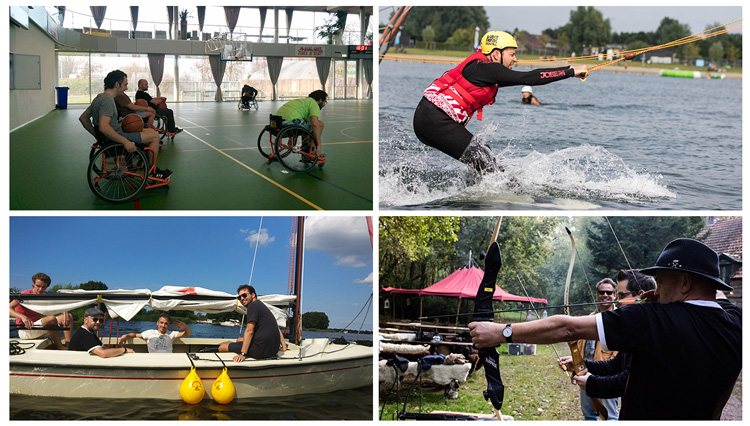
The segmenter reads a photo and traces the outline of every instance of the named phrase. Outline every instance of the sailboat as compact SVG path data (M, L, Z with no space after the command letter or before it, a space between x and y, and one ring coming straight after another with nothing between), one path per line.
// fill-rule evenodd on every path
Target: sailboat
M135 337L125 345L136 352L112 358L103 358L83 352L57 350L49 338L11 342L9 365L9 394L54 397L137 399L150 398L169 400L181 400L180 386L193 366L204 383L213 383L225 367L235 387L237 399L319 393L370 386L373 379L373 350L371 346L354 343L335 344L324 338L302 339L299 310L302 285L302 257L304 218L299 218L296 244L295 295L265 295L258 298L270 307L280 326L286 325L288 307L293 311L287 351L279 351L276 358L259 360L249 358L240 364L233 361L234 353L200 352L232 340L209 338L182 338L174 340L172 353L148 353L146 342ZM103 306L108 317L130 320L144 307L159 310L191 310L204 313L235 312L246 313L236 295L197 287L166 286L156 290L109 290L99 291L69 290L56 293L11 295L12 299L19 300L22 305L43 315L50 315L92 305ZM117 346L117 336L101 338L105 346ZM206 392L206 398L212 398L211 392Z

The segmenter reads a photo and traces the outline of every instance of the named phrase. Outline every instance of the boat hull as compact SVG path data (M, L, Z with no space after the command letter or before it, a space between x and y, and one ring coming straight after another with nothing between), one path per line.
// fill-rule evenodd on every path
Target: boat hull
M235 387L237 399L282 396L311 393L322 393L371 385L373 379L372 348L356 345L332 345L325 339L310 339L303 342L299 347L291 345L289 351L279 353L279 359L263 360L247 360L241 364L233 362L234 353L202 353L190 352L165 354L131 353L118 357L105 359L82 352L64 352L55 350L31 349L24 354L10 357L10 370L9 389L11 394L39 396L85 398L151 398L181 401L180 385L190 371L192 362L206 389L205 398L212 399L211 387L225 365Z

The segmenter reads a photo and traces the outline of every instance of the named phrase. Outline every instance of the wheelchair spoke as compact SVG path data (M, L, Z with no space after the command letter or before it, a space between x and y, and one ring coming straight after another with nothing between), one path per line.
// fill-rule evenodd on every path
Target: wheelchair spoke
M111 145L96 151L88 167L88 176L89 186L95 194L106 201L115 202L124 202L132 199L140 193L146 186L148 165L146 155L140 150L130 154L120 145Z

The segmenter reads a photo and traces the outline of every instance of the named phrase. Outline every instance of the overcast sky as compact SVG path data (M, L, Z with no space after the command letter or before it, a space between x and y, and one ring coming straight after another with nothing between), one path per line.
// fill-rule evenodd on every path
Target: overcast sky
M664 17L675 19L681 23L689 25L691 33L697 33L706 29L706 25L711 25L715 23L725 24L742 18L742 7L698 7L648 6L593 6L601 11L605 19L610 19L612 32L622 32L655 31ZM570 16L570 11L575 10L576 6L567 7L547 6L533 6L529 7L503 6L503 7L485 7L493 30L512 30L516 28L536 35L548 28L556 28L567 23Z
M689 25L692 34L706 30L706 26L716 23L725 24L742 18L742 8L738 6L680 6L593 6L603 13L604 18L610 20L612 31L621 32L655 31L664 17L668 17ZM525 30L533 34L539 34L544 30L550 28L556 28L567 23L570 16L570 11L575 10L578 6L498 6L496 7L485 7L491 26L491 30ZM383 24L388 22L388 18L393 11L394 7L380 7L379 21ZM741 33L741 29L735 31Z

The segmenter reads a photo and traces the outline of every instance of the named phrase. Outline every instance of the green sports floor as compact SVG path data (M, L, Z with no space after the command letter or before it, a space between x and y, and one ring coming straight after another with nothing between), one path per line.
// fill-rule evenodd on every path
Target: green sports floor
M185 130L171 141L167 138L157 160L157 167L174 171L168 188L145 189L134 201L114 205L99 199L89 188L86 176L89 153L93 138L79 123L78 118L87 105L69 105L69 109L53 111L21 128L10 133L10 210L348 210L372 210L373 203L373 102L369 100L331 100L322 111L320 118L324 123L323 148L328 160L323 168L316 167L306 173L292 173L278 162L268 163L257 150L258 135L267 123L269 115L282 105L283 101L260 101L258 111L238 111L236 102L170 104L178 126Z

